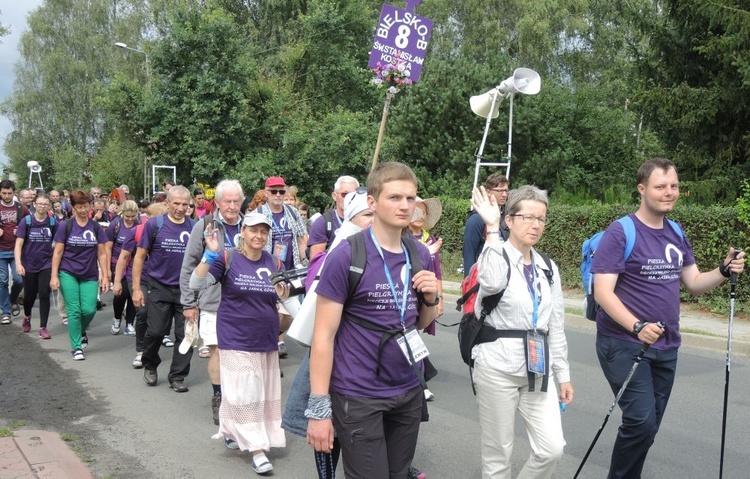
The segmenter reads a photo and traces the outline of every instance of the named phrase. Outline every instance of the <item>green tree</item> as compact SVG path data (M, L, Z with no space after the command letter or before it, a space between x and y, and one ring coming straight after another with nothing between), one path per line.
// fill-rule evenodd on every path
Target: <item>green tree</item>
M58 185L62 187L73 186L83 178L90 179L91 170L107 126L98 102L104 96L106 83L115 56L112 35L133 25L133 31L139 31L141 2L134 1L117 3L105 0L62 0L46 2L28 16L28 31L21 36L20 47L21 60L16 66L16 76L13 95L3 104L3 112L10 118L15 130L5 144L5 151L9 156L11 170L22 176L27 172L26 161L33 159L41 163L45 180L64 178L72 182ZM58 174L57 169L68 167L58 162L60 158L77 161L77 180L66 173Z

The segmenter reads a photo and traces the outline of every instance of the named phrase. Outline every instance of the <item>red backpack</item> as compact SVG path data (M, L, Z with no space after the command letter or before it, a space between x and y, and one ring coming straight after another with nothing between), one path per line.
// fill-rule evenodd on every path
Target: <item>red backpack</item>
M469 314L474 312L475 300L479 289L479 285L477 279L477 266L476 262L471 268L468 275L463 280L461 284L461 290L462 296L457 301L456 310L465 314Z

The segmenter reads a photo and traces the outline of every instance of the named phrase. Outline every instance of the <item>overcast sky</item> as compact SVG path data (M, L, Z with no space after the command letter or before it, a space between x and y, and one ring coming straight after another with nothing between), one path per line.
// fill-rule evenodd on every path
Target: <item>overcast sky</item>
M26 20L28 13L43 3L42 0L0 0L0 23L11 28L11 34L0 38L0 85L0 101L4 100L11 95L15 76L13 67L19 58L18 44L21 33L27 29ZM13 130L8 118L0 114L0 164L7 165L7 158L2 148L6 136Z

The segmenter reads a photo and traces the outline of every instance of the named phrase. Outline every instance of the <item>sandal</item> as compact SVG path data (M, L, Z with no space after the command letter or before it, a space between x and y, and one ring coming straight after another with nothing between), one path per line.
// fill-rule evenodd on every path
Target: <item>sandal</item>
M11 324L11 319L10 315L4 313L0 319L0 324L5 325Z
M252 470L258 474L264 474L273 470L273 467L271 463L267 458L264 453L259 453L261 454L254 455L252 461Z
M198 350L198 354L200 358L204 358L205 359L210 358L211 355L209 346L203 345Z
M20 307L18 303L16 302L11 305L11 314L14 316L18 316L20 313Z

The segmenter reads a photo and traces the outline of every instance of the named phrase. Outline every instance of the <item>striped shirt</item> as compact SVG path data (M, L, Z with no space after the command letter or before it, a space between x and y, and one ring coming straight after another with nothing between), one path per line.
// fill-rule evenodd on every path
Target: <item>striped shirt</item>
M524 276L523 254L514 247L511 242L507 241L501 244L485 246L477 261L479 289L474 310L480 313L482 298L506 290L499 304L486 318L486 324L498 329L513 330L532 330L533 301ZM546 264L532 248L532 254L536 271L536 288L540 295L537 329L548 332L548 337L550 356L550 370L554 373L557 383L570 382L570 375L567 357L567 343L564 331L564 305L559 270L553 261L553 283L551 287L544 272L547 268ZM527 373L523 338L500 338L491 343L485 343L475 346L472 351L472 358L484 367L493 368L510 375L526 377ZM502 254L503 247L510 260L510 265L506 264ZM507 283L507 269L511 268L510 279Z

